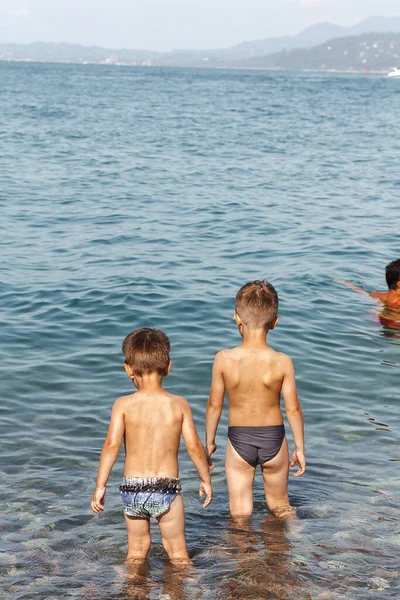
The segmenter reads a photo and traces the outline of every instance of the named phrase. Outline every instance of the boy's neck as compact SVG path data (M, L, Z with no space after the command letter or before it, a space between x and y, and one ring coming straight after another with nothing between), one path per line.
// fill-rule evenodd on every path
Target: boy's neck
M155 393L163 390L162 386L162 382L163 378L157 373L150 373L148 374L144 374L141 376L135 376L133 382L138 391L143 392Z
M267 335L269 330L265 330L265 328L255 329L250 329L244 326L243 325L242 331L243 345L256 346L264 346L268 345L267 342Z

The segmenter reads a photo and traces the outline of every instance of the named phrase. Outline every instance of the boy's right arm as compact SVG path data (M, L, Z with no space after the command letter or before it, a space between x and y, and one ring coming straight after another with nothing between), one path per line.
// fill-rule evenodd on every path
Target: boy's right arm
M223 408L225 387L222 370L222 358L220 354L217 354L215 358L212 373L212 379L210 393L206 411L206 449L210 470L214 469L214 466L211 461L211 456L216 450L215 438L217 429Z
M362 288L358 286L356 286L350 282L343 280L336 280L336 283L338 283L342 285L344 285L361 294L367 295L371 295L371 294Z
M118 456L121 446L125 430L124 412L122 406L122 397L115 402L112 410L110 423L107 436L101 453L95 490L92 497L91 509L96 513L104 511L104 499L106 491L106 484L113 466Z
M207 496L202 506L205 508L211 503L213 494L210 475L207 458L203 446L197 433L193 419L191 410L189 405L185 399L183 400L182 434L186 448L191 459L198 472L201 479L199 493L200 497Z
M369 292L358 286L356 286L350 282L342 280L337 280L336 282L340 284L345 285L348 287L361 294L371 296L369 297L375 298L384 302L386 298L387 294L386 292Z
M292 456L291 466L299 465L298 471L295 473L295 477L301 476L306 470L306 463L304 451L304 427L302 411L298 398L296 388L294 368L292 360L289 356L284 355L284 376L282 386L282 392L284 400L287 418L293 435L295 446L295 450Z

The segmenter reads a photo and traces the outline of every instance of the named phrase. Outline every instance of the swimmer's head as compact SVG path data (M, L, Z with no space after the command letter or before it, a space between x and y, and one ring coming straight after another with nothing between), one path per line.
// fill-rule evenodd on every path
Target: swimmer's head
M240 331L240 324L244 325L249 329L259 329L264 328L266 331L274 328L277 322L278 304L278 295L274 287L268 281L262 280L257 280L246 284L239 290L236 296L235 309L235 319Z
M393 290L400 286L400 259L398 259L393 261L386 266L386 280L389 290Z
M125 360L125 367L128 374L131 378L137 377L141 377L146 374L156 373L161 377L168 375L171 366L170 359L170 342L168 338L162 331L149 328L144 328L133 331L123 341L122 349Z

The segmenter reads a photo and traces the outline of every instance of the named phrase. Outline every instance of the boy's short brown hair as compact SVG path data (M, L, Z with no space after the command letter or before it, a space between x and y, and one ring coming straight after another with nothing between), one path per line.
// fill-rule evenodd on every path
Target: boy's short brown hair
M122 349L126 364L130 366L135 375L140 377L141 375L156 372L161 376L166 376L170 359L170 342L168 338L162 331L149 328L142 328L131 333L125 338L122 345Z
M236 296L235 309L236 312L242 320L244 324L251 328L259 328L264 326L267 330L273 324L278 312L278 295L274 287L267 280L258 280L245 284L238 292Z
M397 284L400 280L400 259L397 259L388 264L385 271L386 276L386 280L389 290L393 290L397 288Z

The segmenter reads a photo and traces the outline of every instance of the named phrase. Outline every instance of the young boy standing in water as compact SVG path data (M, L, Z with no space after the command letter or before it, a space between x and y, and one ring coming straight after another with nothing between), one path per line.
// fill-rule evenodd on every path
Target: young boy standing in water
M266 336L277 324L278 298L276 290L270 283L263 281L254 281L243 286L237 293L234 318L243 340L239 346L217 353L214 362L210 395L207 407L206 424L206 445L211 469L213 469L210 458L216 449L215 437L223 406L225 391L228 397L229 414L228 441L226 455L226 472L229 494L230 513L234 517L251 515L253 508L253 484L257 465L261 465L266 499L269 509L280 517L293 511L290 506L287 491L290 459L280 406L280 396L282 391L288 420L292 431L295 447L290 466L300 465L295 477L302 475L306 469L302 410L297 396L293 363L289 357L275 351L267 344Z
M162 388L162 379L170 372L170 341L164 333L154 329L145 328L133 332L124 339L123 346L125 369L138 391L131 395L119 398L113 406L110 425L100 458L96 487L91 502L91 508L96 513L103 511L106 484L124 438L126 455L123 481L120 487L128 535L128 559L145 559L151 545L150 528L150 518L155 517L159 523L164 548L171 560L187 560L188 556L185 538L185 518L179 478L178 455L181 433L190 457L200 476L200 497L206 496L203 507L208 506L212 499L211 480L206 456L201 442L197 434L188 402L182 397L173 395Z

